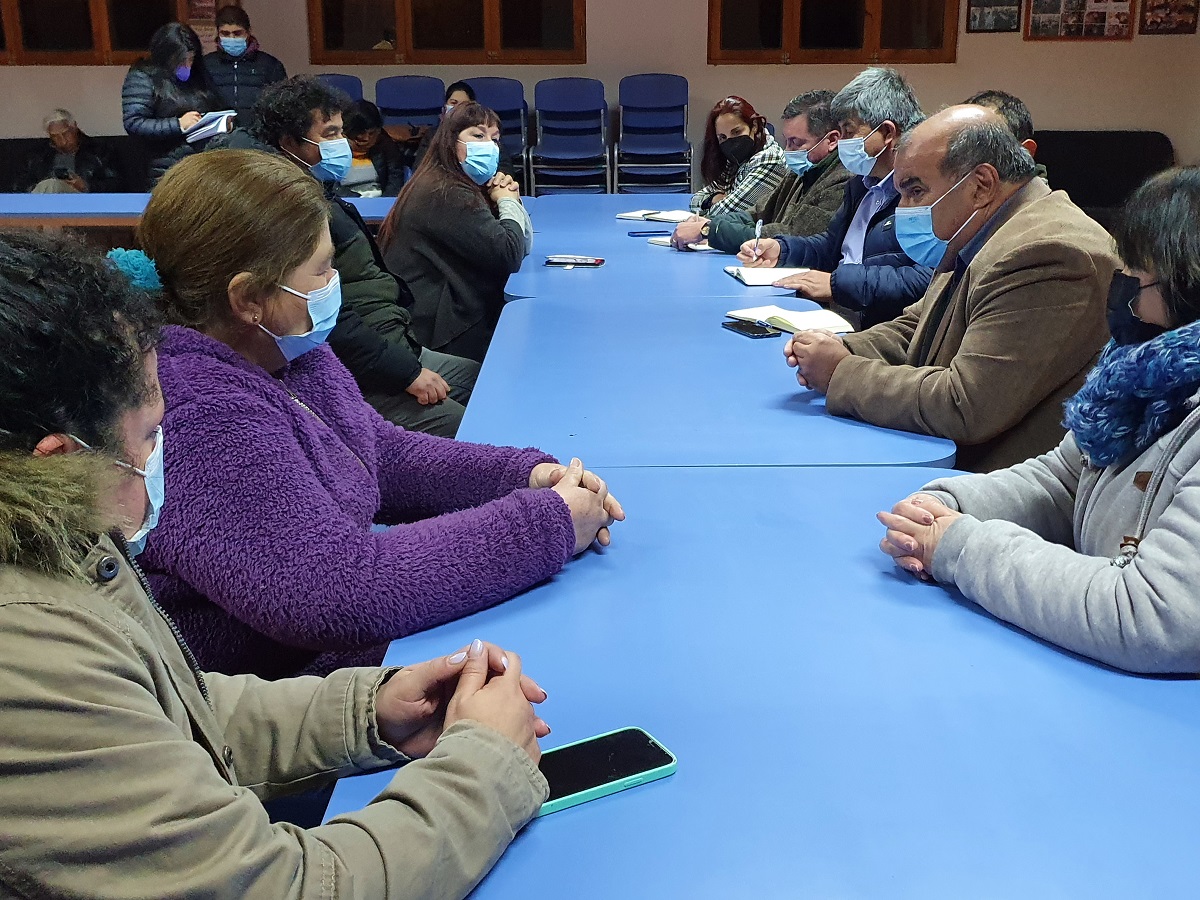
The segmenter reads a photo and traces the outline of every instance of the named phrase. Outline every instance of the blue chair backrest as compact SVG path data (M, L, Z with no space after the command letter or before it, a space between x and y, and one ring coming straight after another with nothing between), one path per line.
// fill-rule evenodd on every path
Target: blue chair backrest
M558 135L574 137L592 136L603 138L607 131L608 107L604 97L603 83L595 79L575 77L542 80L535 87L535 108L538 118L539 142L545 135Z
M493 76L464 79L475 90L477 101L501 115L524 111L526 107L523 84L515 79Z
M689 100L689 88L687 79L681 76L670 74L641 74L622 77L619 86L619 101L621 106L645 109L668 109L687 108Z
M316 76L320 81L349 95L352 100L358 101L363 99L363 87L361 79L357 76L335 73L324 73Z
M385 123L389 125L397 124L428 125L436 127L442 110L445 96L445 85L441 79L429 76L408 75L383 78L377 81L375 103L379 107Z

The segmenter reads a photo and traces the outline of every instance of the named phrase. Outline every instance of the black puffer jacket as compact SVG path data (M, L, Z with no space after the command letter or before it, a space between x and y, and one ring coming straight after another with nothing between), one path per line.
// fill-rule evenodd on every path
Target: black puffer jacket
M181 83L171 74L148 62L138 62L128 70L122 89L122 105L123 123L127 133L143 141L152 160L147 180L147 188L159 179L172 163L198 149L186 143L178 119L190 110L205 113L222 109L219 99L208 89L206 80L196 69L190 82Z
M249 127L254 106L265 87L286 80L287 74L283 63L274 56L255 49L249 49L242 57L233 57L220 49L204 56L205 65L215 91L221 99L224 108L237 110L238 115L237 126Z

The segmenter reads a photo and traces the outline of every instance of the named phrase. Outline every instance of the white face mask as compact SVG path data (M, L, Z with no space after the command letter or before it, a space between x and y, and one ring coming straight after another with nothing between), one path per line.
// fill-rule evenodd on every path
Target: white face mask
M863 177L869 176L873 170L876 160L883 154L885 147L872 157L865 152L865 142L882 127L882 123L864 137L839 140L838 145L839 158L843 166L853 174Z
M140 528L127 542L133 555L139 555L144 548L148 535L157 525L165 499L165 484L163 458L164 448L164 433L161 424L156 430L155 445L143 469L121 460L114 460L115 464L139 475L144 479L149 503L149 510ZM91 446L74 435L69 435L83 448L93 450Z

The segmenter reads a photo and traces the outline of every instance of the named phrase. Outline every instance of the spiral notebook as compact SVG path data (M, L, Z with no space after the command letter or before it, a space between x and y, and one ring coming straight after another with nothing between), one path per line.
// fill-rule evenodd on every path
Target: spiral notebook
M772 286L775 282L791 276L811 271L809 268L751 268L739 266L726 266L725 272L748 286Z
M716 248L710 246L707 241L699 241L687 244L688 250L703 252L722 252ZM664 236L657 236L648 238L647 243L657 246L672 247L671 238Z
M618 220L652 221L678 224L692 217L693 213L687 210L636 210L630 212L620 213L615 216Z

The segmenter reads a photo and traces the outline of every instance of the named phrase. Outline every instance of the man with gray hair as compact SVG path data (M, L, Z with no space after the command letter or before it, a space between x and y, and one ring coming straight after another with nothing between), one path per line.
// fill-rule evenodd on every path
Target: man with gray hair
M1050 450L1063 438L1062 403L1079 389L1107 338L1106 295L1119 264L1108 233L1059 191L1054 192L1036 175L1033 159L997 112L972 105L951 107L930 118L901 142L894 177L902 197L894 225L900 245L919 263L937 268L926 295L897 319L840 340L828 333L800 332L789 341L784 352L802 384L827 394L827 411L879 425L950 438L958 445L957 467L980 473L1006 467Z
M43 128L50 140L49 145L29 159L24 172L16 181L17 192L52 193L114 192L119 189L119 177L111 161L111 155L99 144L81 131L71 113L64 109L56 109L44 119Z
M786 236L760 241L747 240L738 255L743 264L752 267L803 267L811 270L779 281L777 286L795 288L801 296L830 304L864 327L891 320L923 294L933 273L929 267L915 263L897 243L892 218L900 198L892 176L899 140L921 122L924 116L909 83L893 69L872 67L859 74L833 98L830 111L840 130L838 147L841 164L854 176L847 181L841 207L824 233L807 237Z
M677 226L672 237L673 245L682 250L692 243L707 239L710 246L728 253L736 253L744 241L754 238L756 221L764 222L763 234L770 237L783 234L805 236L825 232L842 203L845 184L852 176L839 162L837 153L838 125L831 112L832 91L817 90L800 94L787 104L781 117L780 130L788 172L773 193L750 210L707 218L696 216Z

